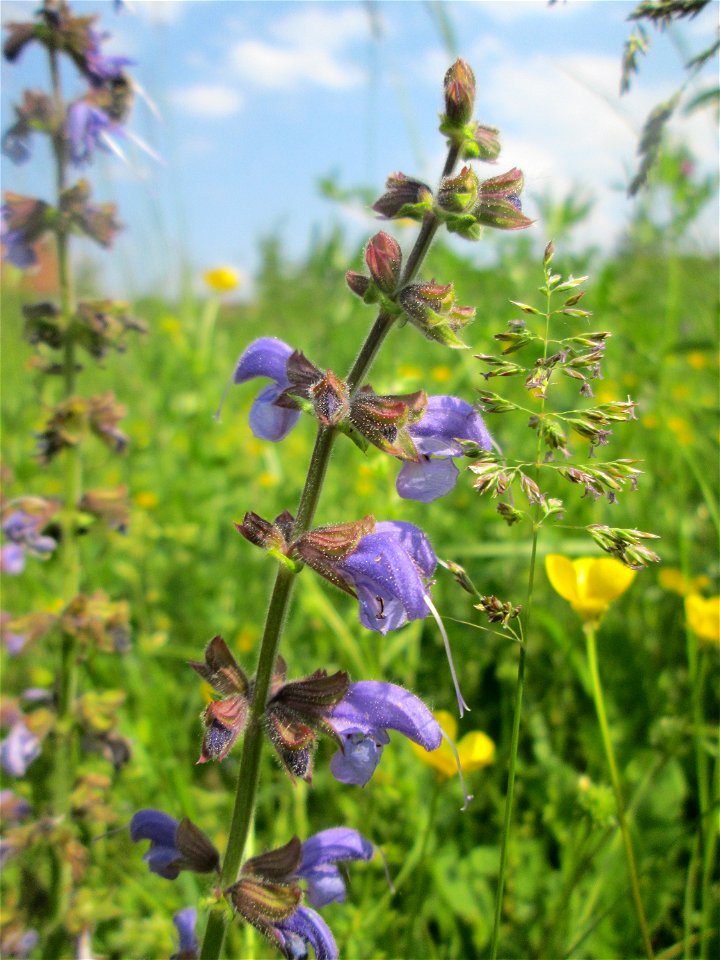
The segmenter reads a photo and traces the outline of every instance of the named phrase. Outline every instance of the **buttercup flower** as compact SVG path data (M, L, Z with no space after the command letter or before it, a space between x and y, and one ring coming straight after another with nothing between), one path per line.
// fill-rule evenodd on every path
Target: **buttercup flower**
M208 873L219 869L219 854L203 832L187 818L178 821L164 812L153 809L144 809L133 815L130 826L130 833L133 841L150 840L151 844L143 858L148 864L150 870L166 879L172 880L176 879L181 870Z
M694 578L688 577L677 568L669 567L663 567L658 574L658 579L661 586L666 590L677 594L684 597L695 593L708 587L710 583L710 579L705 575L700 575Z
M240 280L238 272L234 268L227 266L221 266L209 270L204 273L203 278L206 284L213 290L220 293L230 291L236 288L239 284Z
M551 554L546 557L546 571L552 587L568 602L585 623L597 623L608 609L612 601L621 595L631 585L636 573L614 558L585 557L572 561L561 555Z
M403 498L429 503L446 494L455 486L459 472L453 461L453 457L462 457L464 452L460 440L472 441L485 451L491 448L491 438L482 418L472 406L460 398L448 395L428 396L426 411L421 419L408 427L408 431L421 457L420 462L404 461L396 482L397 493Z
M691 594L685 598L685 612L688 625L691 631L696 634L699 639L710 645L720 646L720 596L705 598L697 594Z
M371 860L374 854L374 847L364 836L354 829L343 827L335 827L320 832L307 839L303 844L300 864L294 875L296 879L306 880L308 884L306 896L312 906L319 909L331 902L344 902L347 894L345 881L336 864L353 860Z
M420 699L401 687L381 681L361 681L351 684L345 697L328 715L327 724L339 738L342 747L331 760L331 773L340 782L365 786L372 776L380 760L384 746L390 742L387 730L396 730L426 751L434 751L440 746L442 735L440 727L430 711Z
M468 732L457 744L457 751L460 769L466 774L491 764L494 760L495 744L484 732L476 730ZM436 769L443 778L450 778L458 773L458 764L447 739L437 750L427 753L414 744L411 744L414 753L426 764ZM446 711L435 711L433 716L449 739L455 740L457 733L457 722L454 716Z
M253 341L239 358L232 379L233 384L241 384L257 377L266 377L275 383L264 388L256 398L252 406L249 418L250 426L253 433L257 438L278 442L286 436L296 424L300 416L299 410L279 406L276 402L280 396L290 385L287 373L287 362L294 352L292 347L277 338L271 337L264 337Z

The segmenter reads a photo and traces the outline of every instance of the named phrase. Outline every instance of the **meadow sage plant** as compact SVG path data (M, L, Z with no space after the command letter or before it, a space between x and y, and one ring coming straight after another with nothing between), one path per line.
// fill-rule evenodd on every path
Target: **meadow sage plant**
M15 109L16 121L3 135L2 150L15 164L30 164L42 138L51 146L56 194L46 199L6 192L2 209L2 238L5 260L21 271L35 267L43 257L56 271L58 298L24 306L24 334L37 351L32 368L52 382L44 396L55 395L37 439L38 460L48 468L60 465L62 495L51 499L5 489L2 506L2 572L13 577L33 576L37 562L46 562L61 604L50 611L13 610L2 615L8 655L20 658L29 647L52 668L47 687L26 689L14 700L7 700L1 721L8 731L0 751L4 772L18 781L3 839L3 860L21 856L26 888L21 896L6 900L2 931L2 953L24 955L39 939L34 926L42 927L41 951L45 957L74 955L73 943L84 923L76 912L85 888L102 889L93 860L92 839L117 817L104 795L129 757L129 747L117 728L116 712L125 697L122 691L93 691L81 666L101 650L115 655L128 649L128 604L99 590L89 594L90 571L85 568L79 537L97 525L124 531L128 518L126 488L86 489L83 482L84 465L92 461L97 441L119 455L129 443L119 426L125 411L110 392L87 396L79 392L79 376L86 364L103 361L111 351L124 351L128 332L143 330L126 303L105 299L77 299L70 246L74 235L84 235L107 249L119 227L115 205L94 200L86 173L98 150L120 151L133 101L133 84L125 69L131 61L104 53L106 34L99 32L96 17L75 14L68 3L45 1L31 22L9 22L3 54L10 63L22 58L27 47L42 48L48 57L49 91L27 90ZM73 100L67 98L62 83L74 69L81 85ZM105 772L93 768L90 753L102 754ZM17 664L21 677L31 668Z
M465 708L445 629L431 596L439 559L424 530L409 522L366 517L321 527L312 526L333 447L342 434L367 454L374 448L399 461L398 493L428 504L450 491L458 479L457 459L491 449L492 440L471 398L427 394L420 384L412 394L379 395L365 379L392 326L404 325L410 338L418 332L440 348L465 349L462 332L474 315L474 308L458 303L453 283L418 279L426 253L440 227L475 241L490 227L511 231L531 225L521 208L523 176L517 168L483 181L470 161L495 161L500 151L498 131L473 120L475 85L472 69L460 59L446 72L440 129L448 141L447 157L437 190L401 173L393 174L374 209L385 219L410 218L420 223L417 239L406 255L394 238L382 230L370 239L365 250L367 273L347 272L349 289L378 313L345 379L270 333L250 343L241 352L225 392L259 377L267 381L251 405L250 427L259 440L281 443L304 413L316 419L317 435L299 505L269 520L249 509L236 529L250 543L266 551L277 567L256 667L252 677L239 665L223 638L215 636L192 667L218 696L205 707L199 763L223 762L241 738L242 747L232 819L200 951L202 958L222 957L227 925L233 913L261 932L285 957L335 958L339 953L327 924L313 908L346 897L336 863L373 857L373 843L349 827L331 827L303 842L293 837L284 847L243 860L254 821L262 745L267 736L290 779L311 782L317 738L329 737L337 747L329 768L339 782L363 787L371 778L394 731L427 753L439 750L445 734L430 710L415 693L381 679L352 679L343 669L332 674L321 668L308 676L287 680L288 663L279 651L283 626L297 577L317 574L357 600L360 625L382 636L432 614L444 641L461 716ZM148 809L137 814L130 828L134 839L151 840L146 858L151 869L170 879L183 869L198 869L192 853L200 853L200 865L213 869L215 860L206 837L188 845L189 821ZM188 956L194 949L194 915L190 906L175 923ZM448 740L450 755L458 762L455 747Z

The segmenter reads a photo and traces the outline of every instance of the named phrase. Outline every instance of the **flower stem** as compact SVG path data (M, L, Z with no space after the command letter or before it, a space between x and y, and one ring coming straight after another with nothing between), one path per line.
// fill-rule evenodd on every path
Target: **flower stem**
M244 737L233 812L227 848L221 872L221 884L224 889L237 880L248 833L253 819L264 733L262 724L273 668L277 655L296 574L284 565L279 563L269 605L258 661L253 696ZM296 516L293 536L298 537L311 526L320 497L337 430L320 424ZM370 330L348 374L347 381L352 393L360 387L393 323L395 318L381 311ZM438 218L428 213L405 264L399 288L410 282L420 267L439 225ZM221 956L226 927L227 915L224 909L213 909L209 917L201 952L201 960L217 960ZM457 148L450 147L442 176L451 172L459 154Z
M77 692L77 655L75 638L62 633L59 642L56 682L57 716L54 747L53 794L54 815L60 817L67 815L77 759L74 732L74 711ZM76 514L82 488L82 463L78 444L67 448L64 453L64 501L60 519L62 534L60 561L62 573L62 599L66 605L81 591L81 561L76 526ZM63 371L64 398L69 399L75 392L76 370L75 346L71 333L75 304L68 235L62 221L56 230L56 243L60 308L65 338L62 367ZM57 870L52 871L51 918L48 943L59 945L63 937L62 928L72 884L70 865L64 859ZM52 140L55 167L56 201L59 210L63 193L67 186L67 145L64 124L61 120ZM62 93L58 52L51 48L49 52L52 91L57 118L64 117L65 107Z
M585 623L584 628L587 645L587 653L597 716L616 803L617 816L626 856L633 900L646 954L649 960L653 960L654 956L647 922L641 897L638 874L631 838L626 818L620 779L608 726L603 694L598 668L595 629L593 623Z

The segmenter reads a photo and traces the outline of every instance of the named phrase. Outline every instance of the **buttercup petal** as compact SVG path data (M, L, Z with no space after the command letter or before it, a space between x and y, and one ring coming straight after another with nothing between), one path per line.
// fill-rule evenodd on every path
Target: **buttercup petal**
M548 554L545 559L546 572L551 585L559 595L572 604L576 604L579 600L576 572L574 565L568 558L557 554Z
M592 558L584 571L584 576L582 580L578 571L578 584L580 592L584 591L588 599L595 599L604 601L608 604L622 594L630 585L634 579L637 571L629 568L618 560L610 557Z

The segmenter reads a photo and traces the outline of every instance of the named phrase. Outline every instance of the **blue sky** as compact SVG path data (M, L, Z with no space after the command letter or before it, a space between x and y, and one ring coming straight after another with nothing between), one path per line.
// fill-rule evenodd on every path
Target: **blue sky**
M527 213L537 216L533 195L594 195L596 208L578 240L612 246L631 211L622 189L634 169L638 134L650 109L680 85L683 59L705 46L719 17L716 2L700 17L669 34L652 31L653 45L629 94L618 97L622 47L631 26L625 20L635 4L616 0L570 0L550 6L545 2L355 2L238 2L234 0L134 0L118 15L109 2L73 3L78 11L101 14L101 26L112 34L105 49L133 57L133 74L157 109L157 116L140 97L129 126L163 158L159 164L128 142L122 144L129 163L105 155L89 172L98 198L116 200L127 230L118 243L117 256L108 257L82 245L78 256L96 258L115 293L128 284L133 292L157 289L172 295L185 262L197 277L205 267L228 262L250 277L257 265L257 239L264 233L279 230L289 253L300 257L315 229L341 219L349 235L361 239L377 229L377 222L362 208L339 208L318 194L317 179L332 172L342 186L371 186L380 194L386 176L395 169L436 182L445 147L436 130L443 74L451 59L438 22L438 8L455 37L458 52L473 65L478 83L477 119L502 129L503 152L496 168L483 167L488 176L518 164L526 173ZM40 50L28 49L15 66L3 65L3 129L12 121L11 105L26 87L47 85L46 65ZM709 112L674 122L674 135L688 143L708 170L716 165L717 133ZM50 194L51 174L48 162L18 168L2 158L2 188L35 195ZM35 2L2 0L2 20L27 19ZM694 239L703 246L715 244L714 216L707 217ZM540 245L547 239L540 222L534 229ZM81 90L67 74L68 93Z

